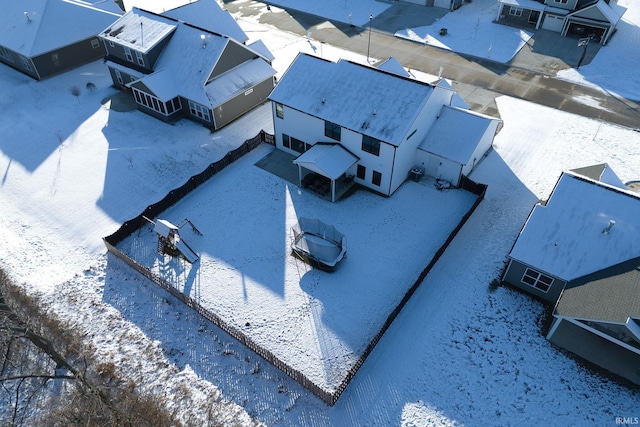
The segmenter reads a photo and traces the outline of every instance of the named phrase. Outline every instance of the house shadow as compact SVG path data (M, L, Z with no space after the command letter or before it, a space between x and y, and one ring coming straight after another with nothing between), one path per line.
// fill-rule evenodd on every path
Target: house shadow
M416 290L406 307L400 312L385 335L407 334L407 339L392 339L384 336L364 363L334 407L318 404L317 398L291 379L161 288L130 270L122 261L109 254L103 301L117 309L125 319L136 325L150 340L155 342L169 362L176 365L180 370L189 368L201 379L216 385L224 395L242 406L250 413L264 414L263 404L268 401L276 414L296 424L302 419L312 419L319 425L331 426L341 423L354 426L363 421L359 418L373 407L378 408L375 416L399 424L408 405L421 405L436 410L443 416L464 424L478 420L465 419L459 408L468 396L453 392L469 385L464 375L453 375L449 385L451 392L440 389L441 381L428 381L441 375L442 366L432 362L442 356L442 342L428 339L432 316L447 316L455 311L443 301L438 313L426 313L421 301L449 293L452 287L460 286L460 265L465 264L478 273L485 270L484 263L491 263L497 273L513 241L495 241L495 231L508 229L507 235L515 237L537 197L511 171L500 155L493 150L476 167L471 177L478 182L491 182L486 197L452 242L454 250L445 253L435 268L440 270L438 277L449 277L443 281L426 279ZM302 273L299 286L309 297L310 319L317 324L324 324L325 333L318 337L318 346L328 354L341 341L348 346L359 341L338 322L345 308L344 300L349 300L353 311L366 314L366 307L362 307L361 291L345 280L350 270L362 268L360 256L348 257L333 274L311 268L300 260L294 260ZM323 367L326 376L345 375L344 366L339 360L327 357ZM497 385L474 399L490 408L496 405L495 396L502 394ZM472 284L480 307L489 297L489 277L484 292ZM416 372L421 372L420 388L414 388L409 394L405 389L406 382L415 377ZM294 204L300 206L303 201L297 192L292 191ZM524 388L527 378L522 376L512 380ZM189 286L202 286L198 272ZM462 364L474 355L457 354ZM406 186L430 185L424 182L408 182ZM246 322L247 333L255 326ZM465 256L465 260L455 260L459 256ZM354 245L354 252L363 250Z
M62 160L64 147L69 143L74 143L74 132L101 107L98 93L103 93L101 87L105 82L104 76L96 73L96 63L91 63L42 80L37 81L4 64L0 64L0 80L6 85L19 89L4 91L0 100L0 110L11 112L7 122L13 125L4 127L0 145L0 150L11 159L9 167L1 172L5 180L10 178L10 168L13 163L20 163L28 172L33 172L44 162L58 151L58 161Z

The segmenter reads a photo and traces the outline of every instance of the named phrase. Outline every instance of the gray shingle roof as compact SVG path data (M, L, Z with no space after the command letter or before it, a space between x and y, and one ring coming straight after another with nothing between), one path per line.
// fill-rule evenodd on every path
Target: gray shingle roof
M582 319L588 319L624 323L630 317L640 317L640 258L635 258L630 260L582 277L568 283L557 304L555 314Z

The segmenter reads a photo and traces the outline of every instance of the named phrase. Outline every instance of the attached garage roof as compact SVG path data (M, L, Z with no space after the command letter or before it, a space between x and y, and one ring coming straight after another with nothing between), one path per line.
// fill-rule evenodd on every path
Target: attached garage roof
M293 163L320 174L334 180L338 178L343 174L351 167L358 162L359 158L347 150L339 144L330 144L318 143L297 158L293 160Z

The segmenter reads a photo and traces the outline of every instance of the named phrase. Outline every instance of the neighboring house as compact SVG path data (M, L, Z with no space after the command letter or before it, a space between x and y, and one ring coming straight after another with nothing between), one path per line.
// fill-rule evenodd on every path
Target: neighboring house
M559 298L553 314L553 322L546 337L551 342L607 370L623 377L640 386L640 258L634 258L569 282ZM618 232L617 225L610 230L612 234Z
M274 131L277 148L300 156L293 162L300 166L300 182L302 186L315 185L306 178L311 172L325 178L327 185L321 186L335 201L350 183L355 182L384 195L391 195L414 171L433 175L457 186L461 174L470 172L471 168L489 149L500 120L476 114L452 105L459 105L459 98L449 84L430 84L379 69L343 60L332 62L300 52L269 97L273 102ZM465 167L446 169L433 166L450 159ZM464 151L463 160L458 154L459 149ZM480 131L480 122L484 122L485 129Z
M270 66L273 56L261 41L248 46L232 38L169 16L161 15L133 8L112 25L100 33L106 48L106 62L115 86L131 90L139 109L168 123L185 116L213 129L218 129L265 101L273 88L276 71ZM165 13L177 16L190 16L189 7L197 7L198 2ZM220 8L213 1L210 6Z
M628 190L611 169L605 164L593 166L562 173L547 201L535 205L508 256L508 264L503 277L504 281L533 295L554 304L567 284L591 274L640 256L640 247L638 243L640 220L640 194Z
M617 5L617 0L499 0L497 22L502 23L517 24L559 32L564 36L570 33L583 37L594 36L599 43L606 44L615 30L616 25L627 9Z
M34 78L39 80L104 57L104 49L97 36L105 27L110 25L120 17L122 12L114 1L104 0L0 0L0 61Z
M562 173L547 201L536 204L520 233L508 257L508 265L503 277L504 281L554 305L553 322L546 336L551 342L595 364L640 385L640 244L640 194L628 189L605 163Z

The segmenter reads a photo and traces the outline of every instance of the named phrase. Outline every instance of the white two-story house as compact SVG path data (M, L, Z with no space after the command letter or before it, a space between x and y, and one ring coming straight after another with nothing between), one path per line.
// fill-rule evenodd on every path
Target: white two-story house
M452 128L446 138L454 144L469 145L469 135L464 131L466 120L483 118L485 131L471 135L473 148L469 153L475 155L474 165L490 147L500 120L477 114L454 106L459 98L449 85L430 84L394 73L344 60L333 62L300 52L269 97L273 104L274 131L277 148L299 156L293 161L301 167L300 182L305 187L305 178L310 172L326 177L331 184L328 188L334 201L339 195L334 193L343 180L352 181L388 197L411 175L412 170L423 174L428 168L430 156L443 155L436 163L441 164L447 160L447 153L457 152L448 143L446 147L434 142L425 150L424 145L444 111ZM460 167L451 177L435 176L457 185L461 171ZM485 145L480 153L474 148L481 144Z

